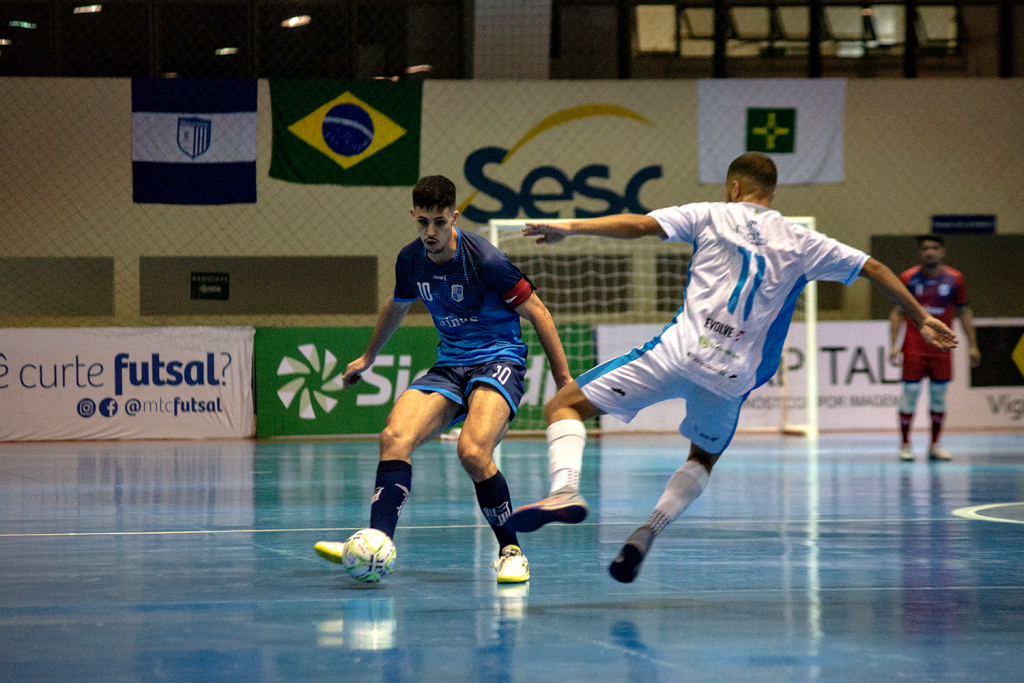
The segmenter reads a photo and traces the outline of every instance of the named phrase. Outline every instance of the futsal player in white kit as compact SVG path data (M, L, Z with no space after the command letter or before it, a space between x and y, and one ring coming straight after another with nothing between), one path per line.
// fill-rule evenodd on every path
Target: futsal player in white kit
M559 224L528 224L523 233L553 245L574 234L633 240L645 236L690 243L694 248L682 305L662 333L638 349L595 367L564 387L545 405L552 491L545 500L516 509L506 525L519 532L530 532L550 522L578 523L587 516L587 506L578 489L586 435L583 420L607 413L629 422L642 408L672 398L686 399L685 416L678 431L691 442L688 460L672 475L650 518L630 536L609 569L614 579L627 583L634 580L655 536L705 490L713 466L733 438L744 397L775 374L798 295L809 280L839 281L849 285L861 274L875 283L903 309L929 343L944 350L956 346L956 338L948 327L927 313L889 268L859 250L794 223L770 208L777 180L775 163L766 155L748 152L731 162L726 179L727 202L695 203L656 210L647 215L623 214Z

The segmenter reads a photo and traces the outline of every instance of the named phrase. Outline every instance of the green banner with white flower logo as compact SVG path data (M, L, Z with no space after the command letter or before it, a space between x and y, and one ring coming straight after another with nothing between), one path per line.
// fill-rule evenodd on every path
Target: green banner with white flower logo
M407 327L398 329L378 356L374 365L362 375L362 380L344 392L341 377L347 364L362 355L373 333L373 327L341 328L257 328L254 354L256 390L257 438L278 436L379 434L394 403L395 397L405 390L416 376L430 368L435 361L438 336L434 327Z

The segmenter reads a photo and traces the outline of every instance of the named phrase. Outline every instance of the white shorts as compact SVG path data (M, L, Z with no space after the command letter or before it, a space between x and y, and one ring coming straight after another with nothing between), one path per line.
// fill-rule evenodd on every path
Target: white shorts
M679 375L660 345L653 341L646 345L596 367L579 376L576 381L584 395L593 404L605 412L628 423L645 407L673 398L683 398L686 402L685 416L679 427L680 434L709 453L719 453L727 448L736 430L740 409L745 398L728 398L720 396Z

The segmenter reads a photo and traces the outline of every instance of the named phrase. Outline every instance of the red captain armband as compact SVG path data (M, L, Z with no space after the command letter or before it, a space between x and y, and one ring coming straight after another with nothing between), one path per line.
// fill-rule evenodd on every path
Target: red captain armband
M525 302L531 295L534 289L531 282L524 276L520 281L506 292L501 295L504 302L509 308L513 310Z

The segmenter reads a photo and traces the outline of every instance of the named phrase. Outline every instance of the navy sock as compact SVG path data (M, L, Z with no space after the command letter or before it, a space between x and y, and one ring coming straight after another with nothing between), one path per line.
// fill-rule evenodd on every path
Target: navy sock
M409 496L411 491L411 464L400 460L389 460L379 462L376 476L375 489L371 503L370 526L383 532L393 538L401 510Z
M509 490L505 479L499 470L494 476L482 482L475 483L476 494L480 508L491 527L501 548L511 545L518 545L516 533L503 526L511 514L511 503Z

